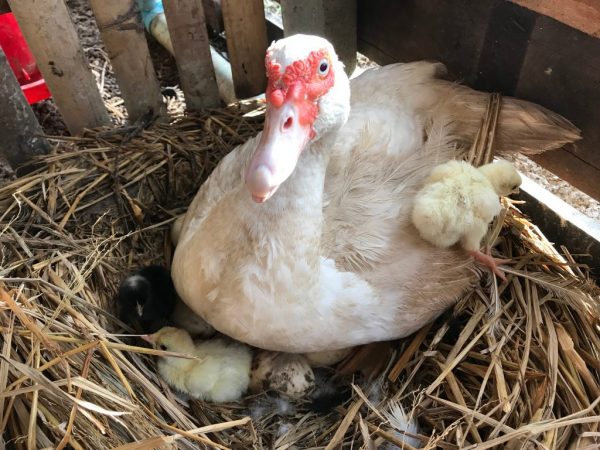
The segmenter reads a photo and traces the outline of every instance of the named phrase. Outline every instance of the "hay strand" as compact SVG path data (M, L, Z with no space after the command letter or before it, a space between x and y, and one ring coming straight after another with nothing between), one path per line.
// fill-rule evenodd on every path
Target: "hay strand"
M249 420L248 403L216 405L178 399L157 376L153 356L165 352L139 347L128 329L114 317L114 296L124 275L136 267L153 263L168 264L172 250L168 239L170 223L186 208L199 186L226 153L253 135L262 127L262 105L246 103L142 129L98 130L80 138L52 138L56 150L40 159L37 171L0 187L0 245L2 249L0 272L0 389L0 424L3 438L19 449L56 447L80 449L215 448L375 448L384 444L402 446L401 438L383 413L398 401L415 405L411 414L419 420L421 442L428 448L564 448L580 439L588 444L597 435L600 418L600 296L585 267L565 249L554 249L536 226L520 213L517 202L506 202L506 213L493 225L489 242L499 240L501 253L513 259L506 284L489 278L463 297L450 312L412 336L392 344L382 395L373 397L370 390L356 386L349 402L327 415L315 414L299 403L285 420L290 426L280 431L281 417L271 414ZM472 157L490 160L500 98L491 101Z

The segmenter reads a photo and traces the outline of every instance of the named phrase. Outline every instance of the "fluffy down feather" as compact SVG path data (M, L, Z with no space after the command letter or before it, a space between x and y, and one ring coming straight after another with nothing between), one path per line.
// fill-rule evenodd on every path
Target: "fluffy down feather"
M445 249L459 242L466 251L477 251L491 221L501 210L499 195L507 195L521 185L521 178L515 168L508 162L502 161L477 168L463 161L450 161L434 168L424 186L416 195L412 215L413 223L423 238L432 244Z
M239 400L248 388L252 358L252 354L250 348L242 344L219 338L203 341L195 344L190 336L185 330L170 327L166 327L151 335L143 338L152 343L154 348L165 351L176 352L199 357L200 359L187 359L169 356L160 357L158 363L158 371L161 376L171 387L188 394L193 398L213 402L225 402Z
M156 331L167 324L168 319L175 307L177 296L169 271L162 266L151 265L137 271L123 280L118 293L119 316L122 321L135 327L139 327L146 333L151 333Z
M410 445L415 448L421 448L421 442L414 438L410 437L411 434L415 435L419 433L417 422L414 418L407 415L399 402L394 401L390 401L384 414L393 428L395 437L402 441L404 443ZM400 447L387 442L383 447L384 450L399 450Z
M118 296L119 314L122 321L142 330L145 333L153 333L165 326L170 325L185 329L193 336L207 338L214 334L215 330L203 319L192 311L178 296L172 281L170 273L166 268L158 265L151 265L141 269L124 279L119 289Z

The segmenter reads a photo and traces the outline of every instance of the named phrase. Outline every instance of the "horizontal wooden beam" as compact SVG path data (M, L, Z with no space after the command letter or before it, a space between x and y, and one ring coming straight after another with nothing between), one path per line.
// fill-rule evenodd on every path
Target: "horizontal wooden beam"
M576 29L596 37L600 37L600 0L511 0L512 2L536 12L545 15Z
M573 151L565 149L560 149L533 156L530 158L546 169L555 174L575 187L595 199L600 199L600 183L598 182L600 175L600 170L596 167L578 156L577 150Z

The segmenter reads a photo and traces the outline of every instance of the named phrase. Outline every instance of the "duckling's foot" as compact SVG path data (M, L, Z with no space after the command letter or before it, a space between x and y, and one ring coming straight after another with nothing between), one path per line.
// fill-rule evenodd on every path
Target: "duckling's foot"
M490 255L490 250L488 247L485 254L480 251L468 251L469 255L473 257L476 261L486 266L489 270L495 274L504 281L506 281L506 277L504 273L497 265L509 263L512 260L506 259L495 258Z

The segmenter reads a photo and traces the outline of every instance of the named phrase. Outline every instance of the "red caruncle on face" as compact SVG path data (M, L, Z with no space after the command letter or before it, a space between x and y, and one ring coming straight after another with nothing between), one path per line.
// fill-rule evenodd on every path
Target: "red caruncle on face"
M266 55L266 65L268 80L266 95L267 102L277 109L287 102L292 102L298 110L298 119L302 125L313 125L319 111L317 100L329 91L334 82L334 73L327 50L323 49L311 52L305 60L297 60L287 66L283 75L281 71L281 65L271 58L271 53Z

